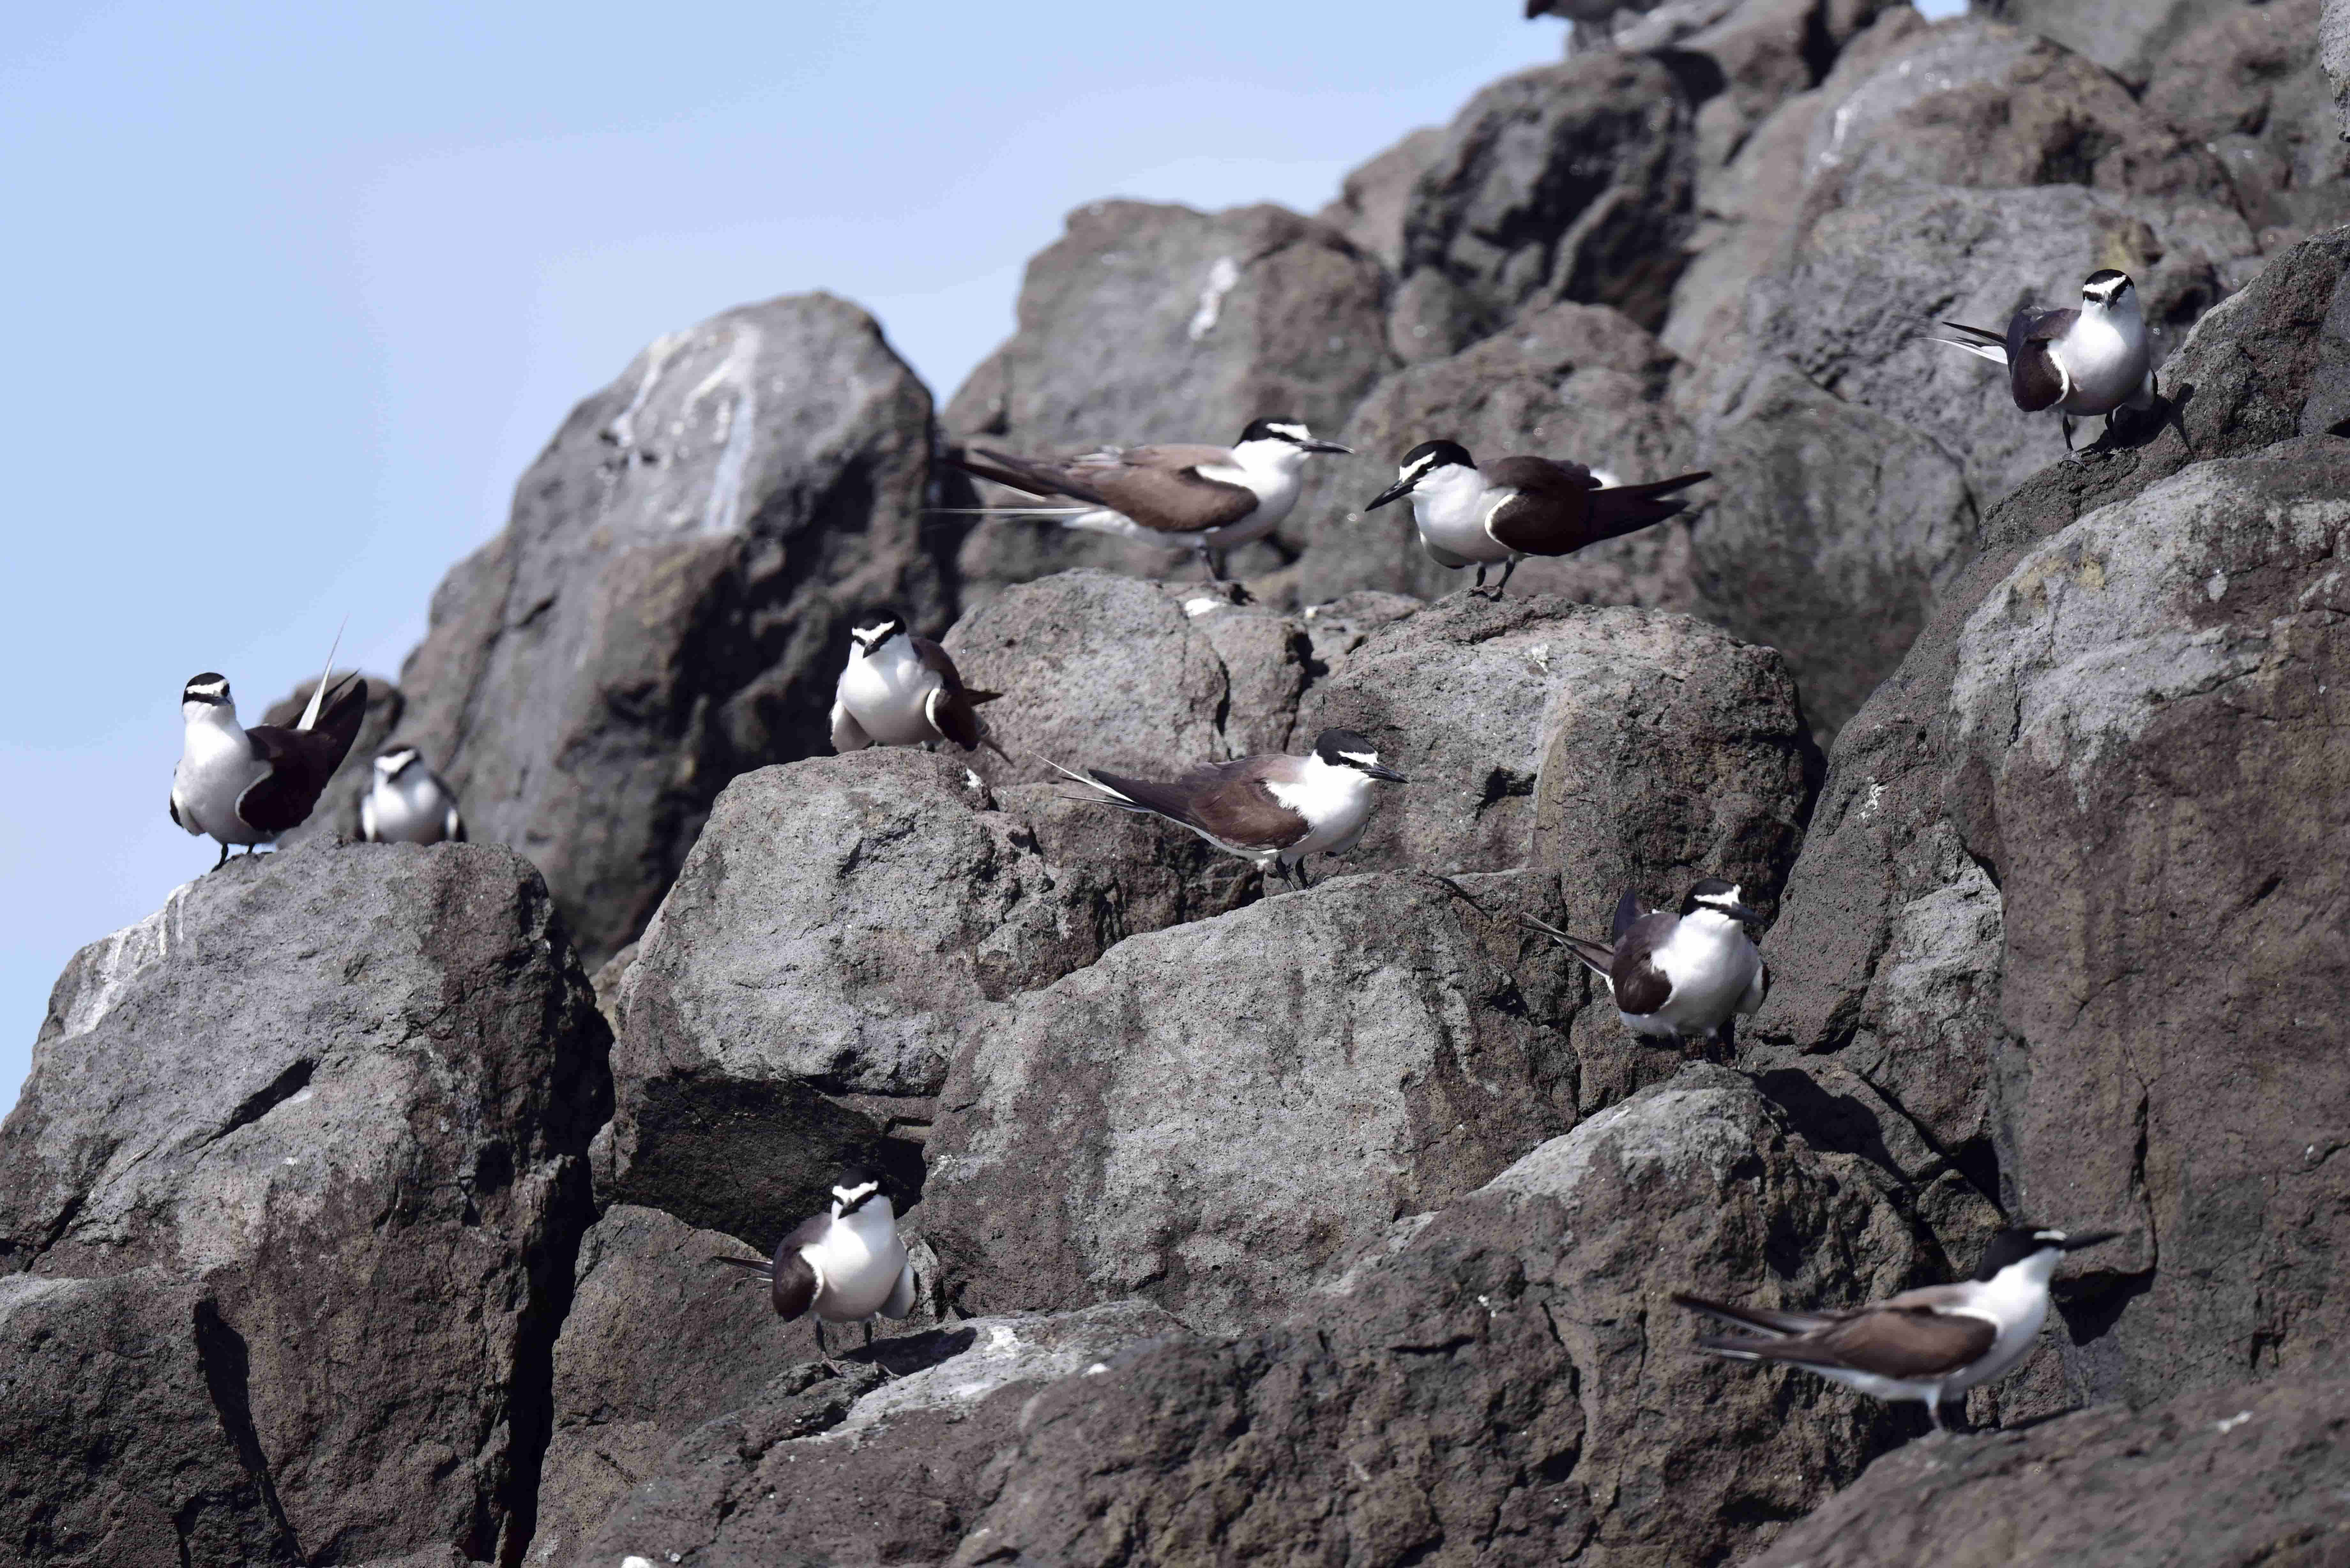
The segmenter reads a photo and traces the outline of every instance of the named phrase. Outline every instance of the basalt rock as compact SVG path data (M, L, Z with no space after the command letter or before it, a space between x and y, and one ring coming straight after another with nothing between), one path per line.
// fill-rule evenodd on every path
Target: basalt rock
M32 1563L359 1560L436 1549L487 1562L527 1533L544 1442L549 1358L589 1207L585 1148L610 1106L604 1027L542 883L526 865L497 846L320 846L233 863L175 892L160 912L78 954L55 990L22 1100L0 1129L0 1324L29 1354L13 1357L7 1539Z
M409 707L395 738L414 742L458 792L474 838L512 844L541 867L586 958L597 963L637 936L676 873L721 787L739 771L826 751L827 716L851 622L885 607L934 635L951 616L948 537L925 527L931 399L861 309L827 295L806 295L739 307L650 345L612 385L580 403L519 485L508 530L452 570L435 596L430 631L401 673Z

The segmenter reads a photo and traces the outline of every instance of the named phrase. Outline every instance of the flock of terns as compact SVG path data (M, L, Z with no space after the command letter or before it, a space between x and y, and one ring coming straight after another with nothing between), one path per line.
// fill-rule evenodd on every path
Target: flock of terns
M1940 1402L2006 1374L2032 1349L2050 1306L2050 1279L2062 1255L2112 1238L2022 1226L1993 1236L1973 1277L1848 1309L1789 1313L1677 1295L1674 1300L1737 1331L1699 1339L1700 1348L1726 1357L1794 1366L1884 1399L1923 1402L1938 1431ZM1291 419L1256 419L1232 446L1154 445L1042 460L977 448L949 462L1025 499L974 511L1032 517L1197 553L1212 580L1221 577L1222 552L1265 535L1295 508L1308 456L1351 453ZM1629 486L1579 463L1520 454L1480 466L1459 442L1438 439L1413 447L1367 511L1408 497L1426 552L1447 568L1502 569L1496 599L1525 556L1561 556L1679 515L1702 472ZM1305 857L1350 850L1367 828L1380 784L1408 784L1360 733L1331 729L1304 756L1273 753L1203 764L1165 782L1052 765L1097 804L1171 822L1222 851L1307 885ZM295 726L239 726L226 678L205 671L183 686L184 742L170 799L172 820L191 834L252 852L307 820L353 744L366 713L365 686L322 676ZM1605 983L1626 1027L1647 1038L1731 1047L1735 1018L1761 1006L1769 977L1744 925L1758 919L1735 885L1710 877L1691 886L1677 909L1648 910L1627 890L1605 943L1539 925ZM2085 279L2078 309L2022 309L2002 334L1950 322L1958 337L1939 339L2003 367L2019 409L2059 412L2069 453L2075 418L2153 408L2158 394L2140 306L2128 275L2105 269ZM855 1168L837 1177L829 1209L793 1229L768 1260L725 1259L770 1279L775 1310L788 1321L813 1313L818 1350L829 1359L822 1325L903 1317L915 1303L915 1279L883 1179ZM978 710L998 694L967 689L943 648L888 617L856 631L830 716L835 750L936 744L997 749ZM427 845L466 836L454 794L410 745L380 753L358 804L366 841Z

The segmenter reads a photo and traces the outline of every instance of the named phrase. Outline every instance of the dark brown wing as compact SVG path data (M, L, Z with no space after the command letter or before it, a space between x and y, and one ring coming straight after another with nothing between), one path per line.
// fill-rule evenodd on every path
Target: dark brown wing
M1651 963L1650 955L1656 947L1669 940L1678 923L1678 917L1667 911L1648 914L1633 923L1626 936L1617 941L1610 973L1611 988L1619 1011L1638 1016L1654 1013L1665 1004L1672 991L1669 980Z
M1711 477L1710 471L1700 471L1644 484L1605 488L1591 493L1589 499L1589 543L1613 538L1660 523L1684 512L1690 503L1673 493Z
M1170 783L1130 779L1089 769L1092 777L1151 812L1195 828L1224 843L1263 848L1285 847L1305 836L1309 826L1302 815L1281 804L1267 789L1253 758L1197 768Z
M1611 932L1611 940L1619 940L1647 911L1642 909L1635 890L1627 888L1621 896L1614 916Z
M1601 489L1585 465L1517 455L1500 460L1482 470L1491 484L1517 492L1492 513L1486 528L1496 542L1523 555L1556 556L1665 521L1685 510L1687 502L1670 498L1673 493L1711 476L1703 472L1645 484Z
M946 739L969 752L982 743L981 723L951 656L934 640L912 635L909 639L920 663L940 678L940 686L926 703L926 712L933 724Z
M1072 475L1105 504L1145 528L1167 533L1194 533L1232 526L1245 519L1256 507L1257 496L1246 486L1205 477L1199 469L1230 460L1227 450L1211 447L1160 445L1079 458L1067 466Z
M1979 1317L1882 1306L1860 1311L1817 1333L1770 1343L1757 1352L1767 1358L1847 1367L1892 1378L1928 1379L1950 1375L1975 1362L1990 1350L1997 1335L1993 1324Z
M284 833L306 821L354 742L367 712L367 690L363 681L352 675L328 702L317 728L307 732L258 724L245 732L255 759L269 763L269 772L242 793L234 807L239 817L253 829L270 835Z
M831 1222L829 1214L806 1219L777 1245L772 1263L772 1300L776 1314L786 1321L793 1321L809 1311L818 1284L815 1272L801 1252L801 1248L823 1241Z
M2061 400L2065 391L2064 379L2050 350L2051 343L2067 334L2078 317L2078 310L2029 308L2018 312L2010 323L2006 339L2012 398L2021 410L2036 412L2053 406Z

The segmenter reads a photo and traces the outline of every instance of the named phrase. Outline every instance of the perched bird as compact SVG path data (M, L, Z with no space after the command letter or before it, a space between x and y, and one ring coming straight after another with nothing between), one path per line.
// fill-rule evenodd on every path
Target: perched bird
M465 842L466 833L452 790L425 763L415 747L404 744L385 750L374 759L372 778L358 797L362 838L369 843L396 842L426 845L441 842Z
M859 1167L844 1168L835 1180L829 1211L805 1220L778 1243L771 1262L721 1255L714 1261L743 1268L770 1281L774 1311L787 1323L813 1311L818 1352L829 1361L823 1328L825 1323L863 1323L868 1345L871 1340L871 1321L877 1314L900 1320L911 1313L915 1301L915 1277L882 1178Z
M1711 476L1703 471L1638 486L1607 485L1586 466L1534 456L1510 456L1480 468L1464 447L1447 439L1422 442L1404 454L1396 482L1366 505L1367 512L1409 495L1422 545L1430 557L1448 568L1477 566L1476 589L1482 589L1490 565L1505 564L1494 597L1500 599L1518 562L1528 556L1556 556L1668 520L1689 504L1672 493Z
M1524 916L1525 923L1564 943L1589 969L1607 983L1624 1023L1638 1034L1668 1040L1704 1040L1726 1050L1734 1044L1734 1016L1759 1009L1768 987L1768 971L1741 922L1761 919L1760 914L1742 904L1741 888L1719 877L1706 877L1691 886L1678 912L1644 911L1629 888L1618 902L1609 945L1574 936Z
M171 819L192 836L210 834L222 846L217 867L224 863L231 845L251 847L270 841L306 821L358 735L368 706L366 688L355 674L348 676L330 691L324 671L300 720L293 730L268 725L239 726L227 679L209 670L192 677L182 689L184 738L170 798Z
M1937 1431L1942 1430L1939 1402L2005 1375L2032 1349L2050 1306L2050 1279L2062 1254L2111 1240L2116 1231L2069 1236L2063 1231L2025 1227L2003 1230L1992 1238L1971 1281L1911 1290L1860 1307L1804 1313L1733 1306L1687 1294L1675 1294L1675 1303L1747 1332L1700 1338L1699 1348L1725 1357L1789 1364L1849 1386L1880 1399L1923 1401Z
M1212 580L1222 580L1222 552L1264 536L1290 514L1298 497L1305 458L1316 453L1351 454L1351 448L1315 438L1304 423L1281 417L1253 421L1232 447L1164 444L1100 451L1066 460L1029 459L974 447L971 452L983 462L951 456L947 461L966 472L1041 498L1066 498L1083 504L1057 507L983 507L983 513L1058 518L1064 526L1104 533L1158 545L1196 551Z
M1309 755L1265 754L1201 765L1166 784L1135 779L1090 769L1085 775L1051 763L1087 791L1081 798L1178 823L1222 852L1252 861L1260 870L1281 869L1310 887L1301 861L1311 854L1346 852L1362 837L1375 803L1372 781L1408 782L1402 774L1381 764L1372 742L1356 732L1324 730Z
M2068 452L2073 451L2074 419L2094 415L2106 416L2106 434L2111 432L2113 413L2123 407L2142 410L2153 407L2157 393L2150 343L2137 290L2126 273L2106 268L2093 274L2084 282L2079 309L2025 306L2012 317L2004 335L1955 322L1944 322L1963 338L1936 338L2007 369L2016 407L2029 413L2057 408Z
M905 746L946 740L968 751L984 743L1003 754L985 734L975 705L996 700L1001 693L966 689L950 655L935 641L909 633L902 620L887 616L874 626L852 629L853 647L838 681L830 715L831 737L836 752L846 753L873 745Z

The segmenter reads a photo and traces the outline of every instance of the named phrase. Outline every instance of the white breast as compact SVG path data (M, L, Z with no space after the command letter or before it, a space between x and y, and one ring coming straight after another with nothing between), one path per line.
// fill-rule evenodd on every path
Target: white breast
M921 663L906 637L894 637L871 656L854 650L837 687L837 697L875 742L883 745L913 745L940 738L927 717L925 705L930 693L941 683L940 676Z
M418 766L389 784L378 779L371 787L368 805L373 835L378 841L426 845L441 842L444 838L450 801L435 777Z
M850 1215L835 1220L822 1243L801 1250L819 1280L813 1308L818 1318L836 1323L858 1322L873 1316L889 1298L907 1263L906 1250L895 1226L894 1210L887 1199L876 1198Z
M1280 853L1283 864L1291 866L1308 855L1350 847L1363 833L1375 802L1376 782L1357 769L1329 765L1315 756L1307 758L1298 782L1291 784L1266 783L1267 790L1284 805L1304 816L1309 825L1307 835Z
M1993 1280L1978 1286L1965 1314L1992 1323L1997 1334L1991 1352L1966 1373L1947 1381L1945 1386L1954 1392L1995 1380L2019 1363L2035 1345L2050 1303L2048 1283L2056 1259L2037 1254L2001 1271Z
M2075 416L2107 414L2137 397L2147 373L2151 348L2140 317L2133 313L2084 310L2055 352L2072 388L2061 405L2062 412Z
M1685 1035L1702 1034L1730 1017L1746 996L1761 968L1759 953L1739 923L1707 910L1680 919L1670 940L1651 954L1651 962L1672 983L1671 998L1657 1016L1672 1023Z
M233 715L219 708L186 725L182 754L175 773L172 796L182 816L222 844L249 846L263 842L265 836L245 826L235 811L236 802L246 789L267 774L268 765L252 757L251 744Z
M1212 548L1222 548L1260 538L1286 518L1295 504L1303 485L1296 465L1266 464L1248 466L1237 464L1223 466L1203 465L1198 471L1203 477L1248 488L1257 498L1255 508L1238 523L1228 527L1207 530L1201 536L1201 542Z
M1471 562L1489 564L1506 561L1513 553L1494 540L1485 527L1492 509L1515 493L1509 491L1491 492L1477 471L1454 464L1429 476L1414 488L1409 497L1421 539L1430 546Z

